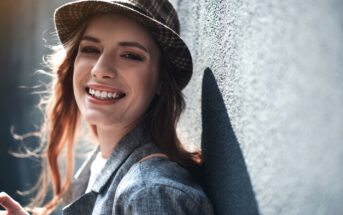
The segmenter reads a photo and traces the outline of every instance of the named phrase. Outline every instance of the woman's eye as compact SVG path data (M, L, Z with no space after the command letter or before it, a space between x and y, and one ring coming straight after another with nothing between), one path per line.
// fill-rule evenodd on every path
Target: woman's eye
M91 47L82 47L84 48L80 48L80 51L83 53L99 53L99 50L95 48Z
M143 59L143 58L136 54L130 53L126 53L120 56L122 56L123 57L131 60L142 61Z

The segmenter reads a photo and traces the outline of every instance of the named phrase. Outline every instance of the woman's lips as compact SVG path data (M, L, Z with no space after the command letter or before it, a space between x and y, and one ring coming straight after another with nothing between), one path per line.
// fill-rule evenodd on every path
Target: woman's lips
M117 102L119 100L125 97L126 95L123 91L113 88L106 86L94 84L89 84L85 89L88 96L87 95L88 100L92 103L99 104L113 104Z

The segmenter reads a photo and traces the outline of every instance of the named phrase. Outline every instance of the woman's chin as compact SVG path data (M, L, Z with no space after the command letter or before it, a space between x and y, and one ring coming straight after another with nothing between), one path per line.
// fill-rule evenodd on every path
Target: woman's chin
M114 118L107 116L109 115L101 114L97 114L93 113L91 114L87 114L85 115L85 119L88 124L99 126L108 126L120 123L120 120L118 119L112 119Z
M115 130L119 128L124 128L131 125L131 121L118 116L113 116L109 117L108 115L94 114L87 114L83 116L85 116L85 120L88 124L96 126L98 128L102 128L106 130L111 129Z

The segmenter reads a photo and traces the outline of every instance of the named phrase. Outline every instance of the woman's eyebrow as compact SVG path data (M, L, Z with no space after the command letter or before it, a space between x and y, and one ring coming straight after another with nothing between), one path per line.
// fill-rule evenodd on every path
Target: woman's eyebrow
M148 49L141 44L137 42L132 42L124 41L122 42L117 43L121 46L131 47L135 47L140 49L147 53L148 55L149 53Z
M149 54L149 52L147 48L141 44L137 42L122 41L122 42L117 43L121 46L130 47L135 47L140 49ZM83 35L85 36L82 36L81 40L85 40L97 43L100 43L100 40L99 39L92 36L87 35Z
M85 35L83 36L82 36L81 40L86 40L97 43L100 43L100 40L94 37L86 35Z

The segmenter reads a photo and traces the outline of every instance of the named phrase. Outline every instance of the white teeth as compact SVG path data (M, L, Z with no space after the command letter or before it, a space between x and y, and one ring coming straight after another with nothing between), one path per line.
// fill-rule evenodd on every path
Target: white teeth
M107 96L107 92L102 91L101 93L101 97L104 98L108 97Z
M105 100L112 99L116 99L120 97L120 94L115 92L111 93L113 92L102 91L89 88L88 93L93 96L99 99Z

